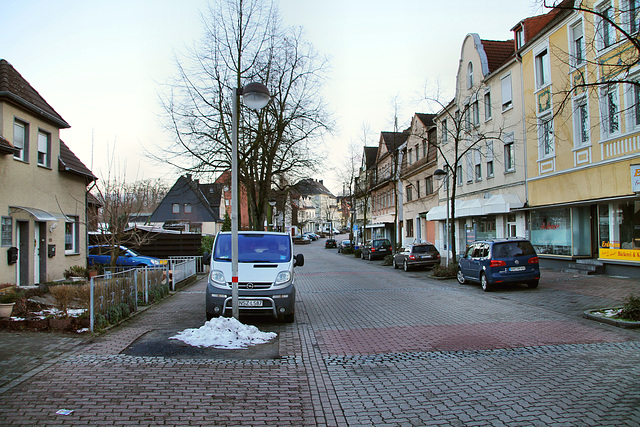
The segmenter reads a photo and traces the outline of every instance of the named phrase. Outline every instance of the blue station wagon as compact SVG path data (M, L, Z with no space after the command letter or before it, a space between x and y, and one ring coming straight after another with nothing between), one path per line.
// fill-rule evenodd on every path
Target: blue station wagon
M117 266L144 266L153 267L158 266L161 264L159 259L152 257L142 255L124 246L118 246L114 248L118 251L118 255L116 263ZM110 265L111 261L111 255L113 248L109 245L96 245L88 247L88 265Z
M480 283L484 291L490 291L496 283L525 283L531 288L537 288L540 279L539 260L534 248L527 239L494 239L474 242L468 248L464 256L460 258L457 276L458 283L464 284L469 281Z

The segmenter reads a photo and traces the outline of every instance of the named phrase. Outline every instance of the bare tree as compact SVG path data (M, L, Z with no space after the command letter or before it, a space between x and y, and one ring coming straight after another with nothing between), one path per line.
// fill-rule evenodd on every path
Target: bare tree
M251 81L259 81L267 86L272 96L270 103L259 112L243 110L239 121L238 160L238 179L247 192L251 227L260 230L266 216L271 187L277 176L284 174L291 176L304 175L316 169L320 161L314 146L318 137L330 128L329 117L320 93L327 69L327 63L303 37L301 28L283 28L273 1L267 0L214 0L210 3L209 14L202 16L207 36L190 53L189 57L178 62L179 75L163 100L168 119L168 127L176 136L174 144L159 157L185 171L200 175L217 174L231 167L231 107L234 90Z

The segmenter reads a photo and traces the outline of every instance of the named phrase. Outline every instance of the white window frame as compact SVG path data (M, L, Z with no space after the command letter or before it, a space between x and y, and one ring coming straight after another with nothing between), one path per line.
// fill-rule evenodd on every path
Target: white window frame
M493 140L487 140L486 144L487 146L487 152L486 157L487 169L486 173L487 179L494 177L494 157L493 144Z
M51 133L45 131L41 129L39 129L37 138L38 148L37 163L39 166L50 167L51 161Z
M172 213L175 214L181 213L180 212L180 204L178 203L173 203L172 206Z
M479 149L475 149L473 150L474 154L474 158L475 162L474 167L474 178L476 182L482 181L482 158L481 153Z
M584 65L586 61L585 48L584 26L582 20L579 20L569 26L569 50L571 58L571 63L572 67L576 68Z
M184 207L184 213L192 213L192 207L191 203L184 203L183 209Z
M504 169L504 173L510 173L515 172L516 168L516 163L515 154L516 156L515 147L515 142L514 133L510 132L505 135L503 139Z
M472 154L469 150L465 155L466 162L467 176L467 183L469 183L473 182L474 174L474 164L472 156Z
M640 79L640 74L629 78L634 79L639 82L639 85L627 84L625 86L625 102L626 118L625 123L627 132L634 131L640 129Z
M65 255L79 254L79 220L77 216L67 216L67 220L65 222Z
M548 42L547 42L533 50L534 58L534 74L536 90L540 90L550 85L551 83L550 51Z
M548 159L555 156L554 122L552 114L546 114L538 118L538 137L539 159Z
M475 127L479 126L480 122L479 103L476 99L471 105L471 122L474 127Z
M28 145L29 137L29 127L27 123L18 119L14 119L13 136L13 145L20 150L18 154L14 154L14 158L24 162L28 162L29 158L28 154L29 152L29 143ZM22 141L19 141L16 137L16 127L21 128L22 130Z
M410 147L408 150L408 164L412 164L413 162L413 155L412 150Z
M603 85L600 89L600 103L601 125L601 133L603 138L609 138L621 133L621 126L619 90L618 84L613 84L609 85Z
M513 108L513 103L512 84L511 73L507 73L505 76L501 77L501 90L502 110L503 112Z
M637 34L640 30L640 0L626 0L623 2L624 14L624 22L626 31L631 35Z
M574 147L577 148L591 145L590 124L589 105L587 96L584 94L573 99L573 109L574 143Z
M464 179L463 174L462 166L463 165L459 164L457 166L457 171L456 175L457 179L457 185L462 187ZM448 180L445 180L445 184L446 182Z
M0 246L5 247L9 247L13 246L13 221L11 217L7 216L2 216L0 219Z
M595 16L596 46L598 50L605 50L612 46L616 43L616 31L612 24L598 15ZM608 10L611 14L611 20L613 20L615 11L614 6L609 0L595 6L596 11L603 14Z
M492 119L491 97L491 94L490 89L487 89L484 94L483 100L484 104L484 110L485 122L486 122Z

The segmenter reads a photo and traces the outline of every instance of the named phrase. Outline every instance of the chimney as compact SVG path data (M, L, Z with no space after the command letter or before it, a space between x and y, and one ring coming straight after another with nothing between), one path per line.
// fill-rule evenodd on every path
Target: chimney
M322 186L323 184L323 180L319 180L319 182Z

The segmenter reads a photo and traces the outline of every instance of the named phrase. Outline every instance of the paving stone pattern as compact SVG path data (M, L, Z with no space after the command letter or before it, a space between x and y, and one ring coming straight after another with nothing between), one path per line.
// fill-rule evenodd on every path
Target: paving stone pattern
M278 333L278 357L269 359L248 356L241 360L226 358L213 350L208 357L127 356L123 351L152 332L199 327L204 321L204 279L104 334L91 339L67 335L0 332L0 426L162 425L189 426L503 426L640 426L640 331L624 330L581 318L583 309L619 303L633 291L640 293L639 281L619 278L583 278L544 270L539 289L532 290L520 285L485 294L478 286L430 279L426 271L407 272L323 249L322 241L295 248L306 255L306 265L298 270L298 295L297 318L295 324L277 324L268 319L256 320L257 327ZM75 410L70 416L54 414L61 408Z

